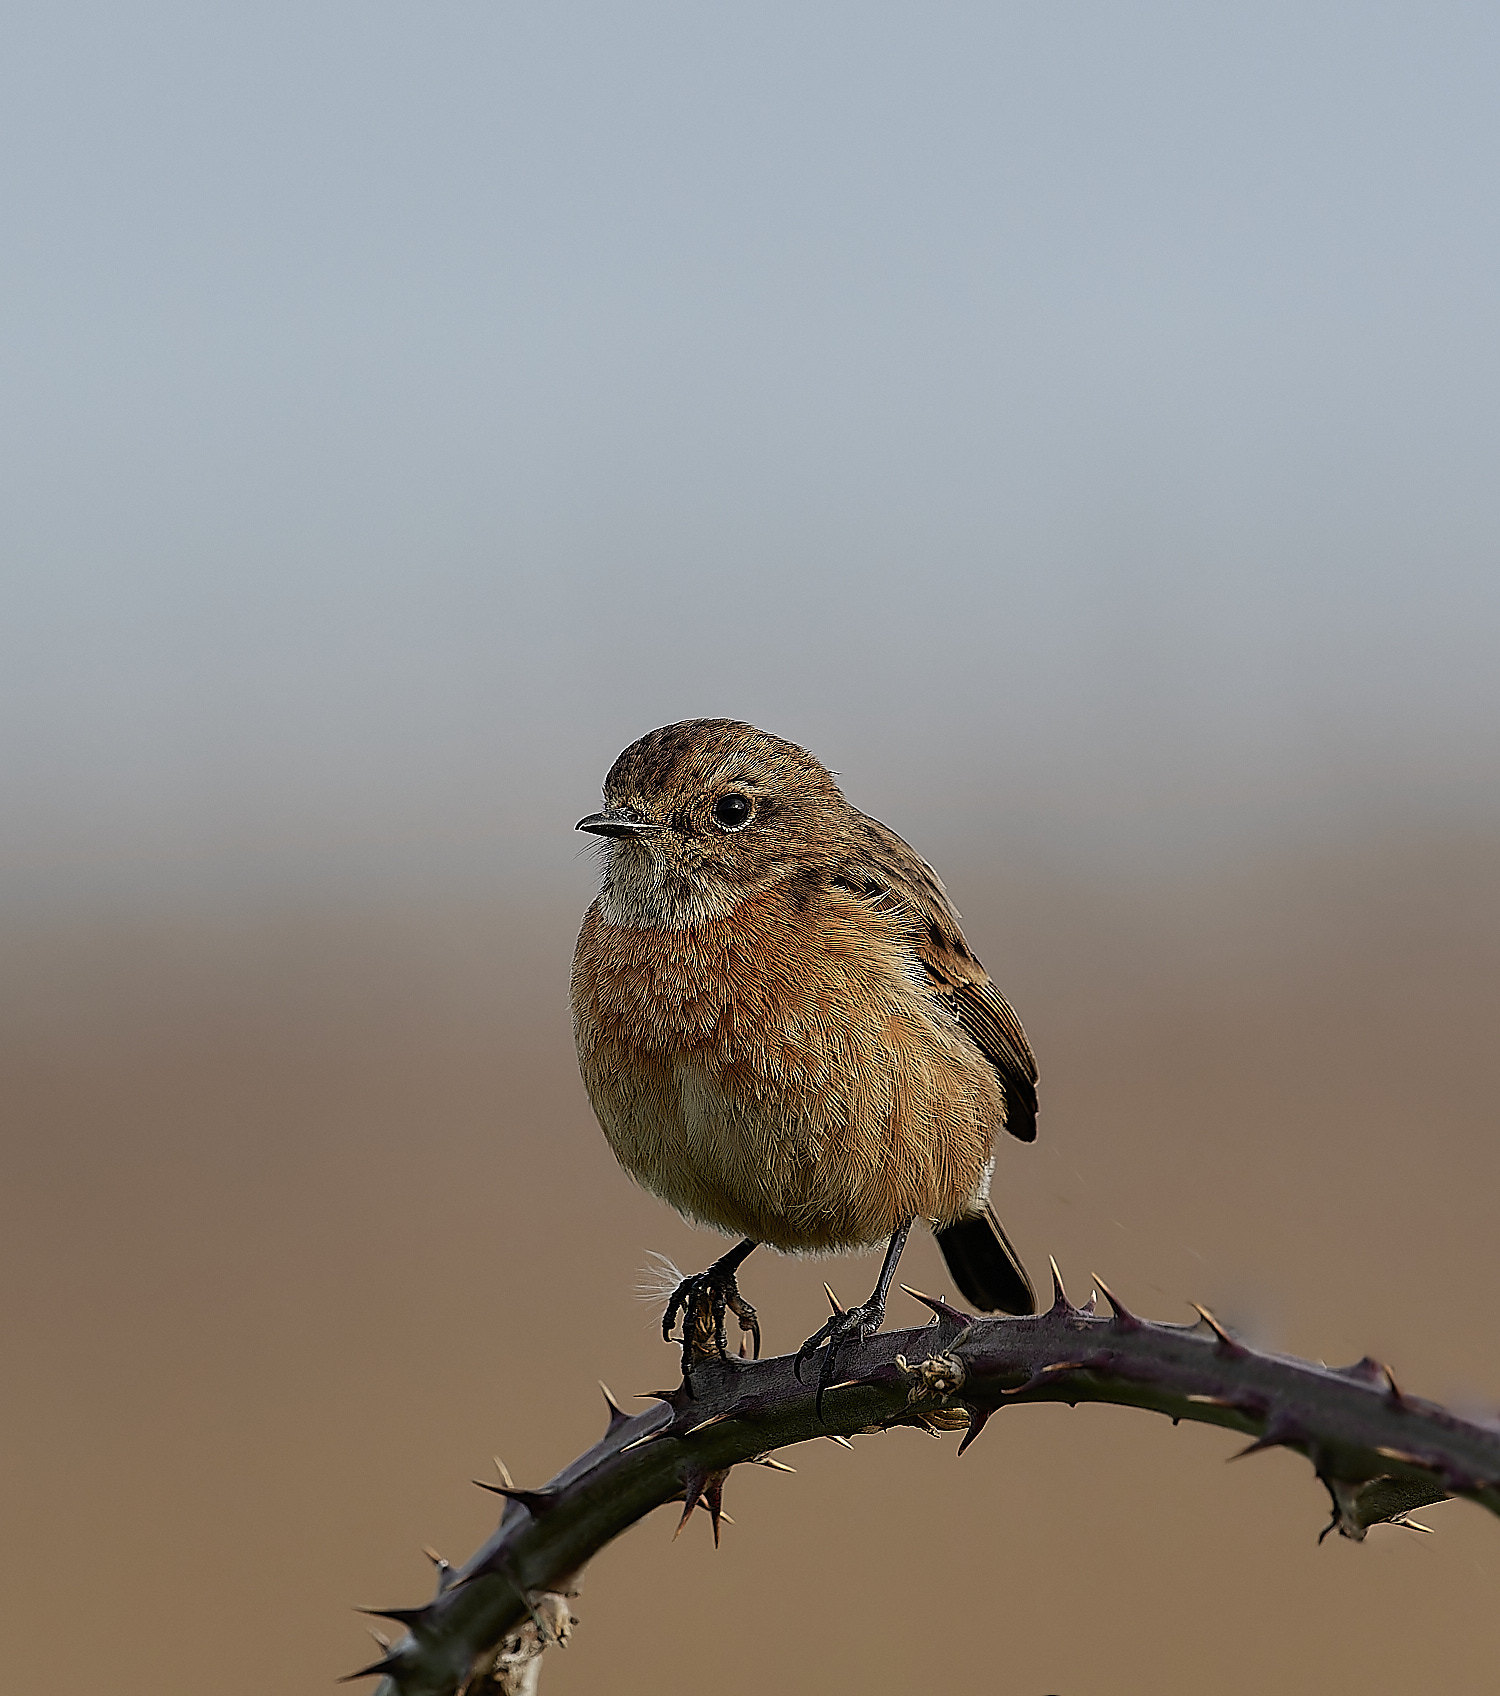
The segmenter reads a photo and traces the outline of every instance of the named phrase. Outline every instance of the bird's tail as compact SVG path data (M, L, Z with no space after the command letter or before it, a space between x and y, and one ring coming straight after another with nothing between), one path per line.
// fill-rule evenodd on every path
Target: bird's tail
M967 1301L982 1311L997 1311L1015 1315L1032 1314L1036 1308L1034 1289L1022 1263L994 1211L986 1204L983 1211L936 1232L936 1239L959 1290Z

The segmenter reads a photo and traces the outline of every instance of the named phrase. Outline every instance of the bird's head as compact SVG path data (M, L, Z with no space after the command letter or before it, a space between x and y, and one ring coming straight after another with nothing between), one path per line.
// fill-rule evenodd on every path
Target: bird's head
M615 762L604 783L604 810L580 820L577 828L601 838L606 851L601 903L606 920L643 929L688 929L720 918L743 898L791 877L821 856L839 837L848 808L828 769L803 748L744 723L720 719L687 720L652 731L627 748Z

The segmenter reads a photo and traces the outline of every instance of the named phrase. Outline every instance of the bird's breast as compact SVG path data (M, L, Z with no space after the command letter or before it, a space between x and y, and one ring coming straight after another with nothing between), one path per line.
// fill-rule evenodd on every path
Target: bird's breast
M856 1246L879 1240L904 1216L954 1217L969 1203L979 1183L1001 1107L992 1074L916 985L900 917L854 901L813 907L774 893L744 901L720 921L687 931L638 930L607 923L596 904L584 922L575 959L571 997L581 1066L592 1103L616 1154L638 1180L691 1216L787 1249Z

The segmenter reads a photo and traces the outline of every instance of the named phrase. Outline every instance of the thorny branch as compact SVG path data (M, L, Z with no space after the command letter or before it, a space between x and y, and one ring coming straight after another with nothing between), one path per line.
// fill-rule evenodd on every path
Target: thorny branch
M879 1334L849 1356L848 1379L828 1391L819 1421L812 1386L796 1381L790 1355L756 1362L702 1358L690 1381L658 1395L658 1405L632 1418L608 1394L609 1424L601 1440L538 1490L486 1485L508 1498L498 1529L461 1569L439 1562L437 1595L426 1606L379 1611L407 1633L355 1677L381 1675L377 1696L490 1696L533 1690L541 1649L566 1637L578 1574L598 1549L662 1503L683 1502L682 1527L698 1506L709 1512L717 1542L724 1482L735 1464L776 1465L770 1451L817 1437L849 1438L903 1424L964 1431L962 1455L998 1409L1018 1402L1108 1402L1230 1428L1251 1438L1244 1455L1284 1446L1306 1455L1330 1493L1332 1530L1359 1541L1376 1522L1403 1523L1414 1508L1463 1495L1500 1514L1500 1422L1470 1421L1401 1391L1388 1369L1368 1357L1341 1370L1256 1350L1230 1335L1205 1309L1191 1327L1146 1321L1128 1312L1097 1278L1111 1313L1069 1304L1054 1264L1055 1303L1033 1318L978 1319L919 1295L935 1316L925 1328Z

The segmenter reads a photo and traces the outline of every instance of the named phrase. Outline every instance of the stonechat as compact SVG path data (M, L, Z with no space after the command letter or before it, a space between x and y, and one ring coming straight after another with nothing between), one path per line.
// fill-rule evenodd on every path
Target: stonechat
M604 808L576 826L604 840L603 888L583 921L572 970L571 1001L582 1079L608 1142L627 1172L690 1219L742 1238L733 1250L679 1287L665 1311L664 1337L682 1314L685 1371L694 1316L701 1312L721 1354L726 1310L761 1344L755 1310L738 1292L736 1270L760 1243L791 1254L889 1246L871 1300L834 1316L798 1351L797 1367L824 1345L819 1404L842 1346L879 1329L892 1277L914 1219L929 1221L960 1292L981 1311L1034 1312L1034 1288L988 1201L995 1139L1001 1128L1027 1143L1036 1137L1037 1067L1020 1022L969 948L938 875L901 837L848 804L827 768L803 748L741 722L703 718L654 729L620 754L604 782Z

